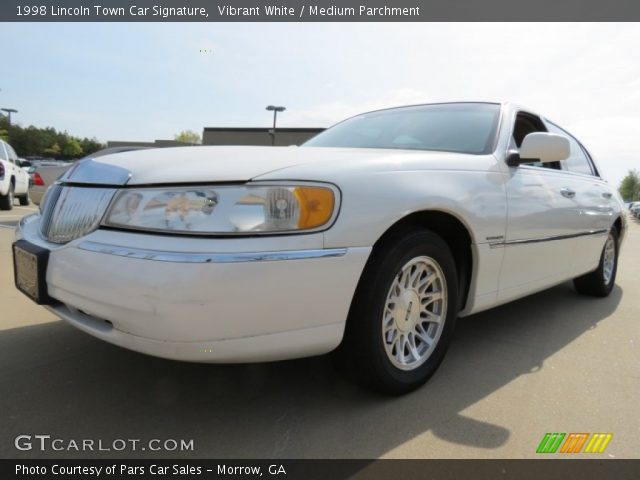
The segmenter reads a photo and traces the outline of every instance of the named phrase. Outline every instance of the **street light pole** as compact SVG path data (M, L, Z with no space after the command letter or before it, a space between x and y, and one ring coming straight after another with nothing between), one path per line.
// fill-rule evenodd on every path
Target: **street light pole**
M11 113L18 113L18 110L11 108L1 108L2 111L7 112L8 122L9 125L11 125Z
M286 110L286 107L282 106L278 106L270 105L266 107L267 112L268 111L273 111L273 127L270 133L270 134L272 138L272 146L276 145L275 144L276 127L277 115L278 112L282 112Z

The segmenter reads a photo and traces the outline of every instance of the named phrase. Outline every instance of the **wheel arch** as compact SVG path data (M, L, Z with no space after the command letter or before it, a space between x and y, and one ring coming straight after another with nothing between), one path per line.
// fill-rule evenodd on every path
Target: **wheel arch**
M613 227L617 229L619 235L621 236L623 232L624 228L624 226L623 221L621 216L618 216L614 222L613 225Z
M612 226L612 228L616 228L618 236L618 249L622 245L627 229L627 222L625 218L621 215L617 217Z
M406 230L420 228L427 229L442 237L452 251L458 275L459 306L460 310L464 309L468 299L473 271L473 253L474 238L468 225L458 216L448 211L433 209L415 211L407 214L388 227L380 236L373 245L374 250L379 249Z

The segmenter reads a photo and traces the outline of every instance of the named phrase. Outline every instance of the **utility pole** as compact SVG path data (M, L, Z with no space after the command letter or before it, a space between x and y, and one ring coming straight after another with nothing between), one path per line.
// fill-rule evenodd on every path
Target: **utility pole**
M1 108L2 111L7 112L8 122L9 125L11 125L11 114L14 113L18 113L18 110L11 108Z
M275 144L276 127L277 115L278 112L282 112L286 110L286 107L282 106L278 106L270 105L266 107L267 112L268 111L273 111L273 127L271 131L269 132L272 138L272 146L276 145Z

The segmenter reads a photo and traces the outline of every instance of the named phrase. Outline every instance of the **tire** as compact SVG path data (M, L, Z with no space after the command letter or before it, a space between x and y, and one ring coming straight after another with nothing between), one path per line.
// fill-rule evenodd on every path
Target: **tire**
M23 196L19 197L19 202L20 206L28 206L31 202L29 193L28 192Z
M0 195L0 210L12 210L13 208L13 203L14 187L12 183L10 183L9 188L9 189L6 195Z
M341 359L347 371L357 383L378 392L395 395L406 393L424 384L435 372L442 361L452 338L458 311L457 273L452 253L442 238L428 230L411 229L396 233L374 249L361 277L353 299L340 352ZM437 318L439 313L442 323L433 323L428 320Z
M597 269L589 273L574 279L574 287L579 293L592 296L605 297L609 295L613 288L617 272L619 243L618 245L618 233L616 229L612 228L608 235L606 242L600 257L600 261Z

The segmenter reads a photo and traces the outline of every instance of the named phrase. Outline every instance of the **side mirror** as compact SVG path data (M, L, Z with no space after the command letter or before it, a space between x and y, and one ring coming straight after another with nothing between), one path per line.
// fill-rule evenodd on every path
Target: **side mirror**
M524 163L537 162L547 163L559 161L567 159L570 154L570 146L569 141L566 137L556 134L544 132L534 132L525 136L520 149L519 153L515 152L510 153L507 158L507 164L510 166L517 166Z

